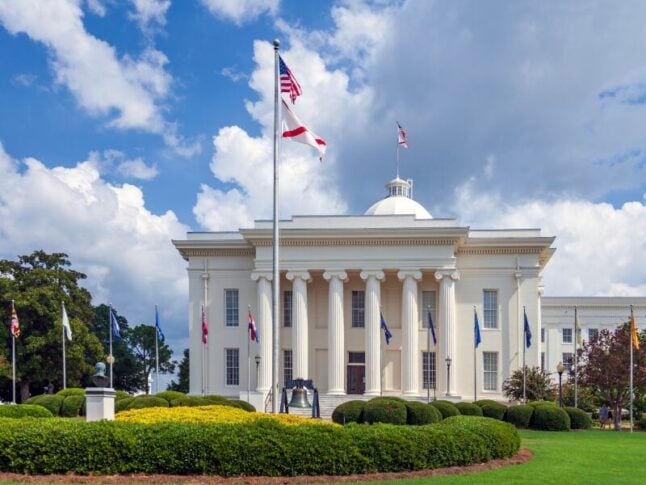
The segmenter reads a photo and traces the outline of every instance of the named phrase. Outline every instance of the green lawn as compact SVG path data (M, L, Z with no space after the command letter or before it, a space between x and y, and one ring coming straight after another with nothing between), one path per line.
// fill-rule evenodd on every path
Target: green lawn
M372 483L422 484L431 483L435 484L474 483L478 484L543 483L552 485L563 484L646 484L646 432L627 433L629 432L596 431L579 432L551 432L521 431L522 447L532 450L535 457L525 464L510 466L486 472L424 479L402 480Z

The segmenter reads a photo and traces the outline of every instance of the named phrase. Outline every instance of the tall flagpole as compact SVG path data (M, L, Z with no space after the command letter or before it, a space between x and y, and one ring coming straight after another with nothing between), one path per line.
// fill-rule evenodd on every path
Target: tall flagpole
M15 342L16 338L12 330L12 390L12 404L16 404L16 353ZM15 302L16 301L12 300L12 318L15 311Z
M159 393L159 364L158 341L158 332L157 328L158 314L157 305L155 305L155 309L156 313L155 318L155 327L154 331L155 337L155 364L156 368L155 383L155 394Z
M427 360L426 364L428 369L427 390L427 403L430 403L431 369L430 365L431 345L431 333L430 318L429 320L431 309L429 304L427 307L428 314L427 319Z
M476 342L477 342L475 333L476 329L475 324L474 327L474 402L477 401L477 346ZM476 313L476 308L474 305L474 316Z
M200 337L202 344L202 396L206 395L206 391L208 379L207 352L208 335L207 338L207 342L205 342L204 335L204 320L209 320L206 318L207 310L208 286L209 273L208 275L208 263L206 258L204 261L204 271L202 275L203 283L203 302L200 325L201 332L200 333Z
M248 369L247 376L247 402L250 402L250 390L251 370L250 347L250 343L251 337L250 332L248 327L247 330L247 371ZM251 312L251 307L252 306L248 305L248 311Z
M527 327L525 324L526 314L526 310L524 305L523 308L523 319L524 317L523 325L523 341L522 345L523 349L523 404L527 404L526 391L526 358L527 336Z
M574 309L575 322L574 335L575 335L574 348L574 407L577 408L578 406L578 345L579 333L578 310L576 305Z
M273 160L274 168L273 205L273 281L272 304L272 382L271 390L272 398L272 413L276 414L279 410L278 405L278 385L279 371L278 367L279 353L279 297L280 293L279 264L279 155L280 138L279 135L280 113L279 64L279 51L280 41L277 39L273 40L275 65L274 76L274 121Z
M633 380L634 367L633 356L633 350L634 346L633 337L633 326L636 327L636 323L634 318L634 314L633 305L630 305L631 320L630 331L629 343L630 349L630 432L633 433L633 403L634 399Z
M396 145L396 178L399 178L399 126L397 122L396 130L397 128Z
M109 331L109 354L108 358L109 362L109 376L110 388L113 388L113 343L112 312L112 308L110 304L109 307L108 323Z
M66 342L65 327L63 324L63 319L62 322L62 341L63 363L63 389L66 389ZM61 302L62 306L62 312L65 312L64 311L64 302ZM63 313L61 314L63 317Z

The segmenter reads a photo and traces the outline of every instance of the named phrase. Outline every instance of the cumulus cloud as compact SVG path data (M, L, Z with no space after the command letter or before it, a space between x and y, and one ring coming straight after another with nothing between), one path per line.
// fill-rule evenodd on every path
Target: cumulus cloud
M238 25L254 20L261 15L267 13L273 15L278 9L280 0L201 0L202 4L213 14L222 19L233 22Z
M149 35L153 32L155 28L162 27L166 25L166 14L171 4L171 0L131 0L134 10L130 15L137 23L143 32Z
M102 179L96 162L92 160L82 161L69 168L59 167L48 168L41 161L31 158L20 161L13 160L0 146L0 257L13 259L19 254L28 254L36 249L67 252L75 268L86 273L89 277L84 283L93 295L95 304L110 302L134 324L152 321L154 303L167 302L166 306L159 306L165 321L174 325L166 333L172 339L185 337L185 316L181 302L185 302L187 297L186 275L183 262L170 242L171 238L183 238L188 228L179 222L172 210L162 214L153 214L145 206L143 194L139 188L129 184L113 185Z
M119 172L126 177L144 180L153 180L158 174L158 168L154 165L147 165L143 159L140 157L135 159L122 161L117 167Z
M161 135L167 144L183 155L189 156L199 152L199 145L187 143L179 134L175 124L167 121L163 115L163 100L169 95L172 79L165 68L168 60L164 53L149 46L136 58L126 55L120 58L112 46L87 32L83 23L83 12L80 6L80 0L52 0L45 2L34 0L6 0L0 4L0 21L11 34L24 33L32 39L45 45L50 55L56 82L67 87L82 108L92 115L108 117L110 126L119 129L137 129Z

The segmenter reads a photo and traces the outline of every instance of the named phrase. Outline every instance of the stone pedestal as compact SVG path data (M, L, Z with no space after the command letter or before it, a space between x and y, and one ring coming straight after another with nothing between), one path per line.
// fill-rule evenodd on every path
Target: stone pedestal
M116 393L114 389L110 388L86 388L86 421L114 420L115 408L115 399Z

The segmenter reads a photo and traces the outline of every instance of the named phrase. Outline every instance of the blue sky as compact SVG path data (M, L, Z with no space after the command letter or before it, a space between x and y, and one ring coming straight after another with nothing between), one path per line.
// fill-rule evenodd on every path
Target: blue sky
M545 235L557 235L557 253L544 275L547 295L646 295L646 163L646 116L645 5L641 2L502 2L399 0L395 1L199 0L0 0L0 257L14 257L41 248L69 253L74 266L88 274L87 284L98 303L111 301L134 324L153 321L153 304L159 303L166 334L179 356L187 338L185 265L169 242L191 230L232 230L271 215L272 38L282 39L281 53L305 90L293 108L307 125L328 141L328 152L322 164L307 146L284 142L282 164L282 214L361 213L384 194L383 184L394 175L395 120L399 120L409 133L410 149L401 153L401 175L415 179L415 197L437 217L454 217L474 227L541 227Z

